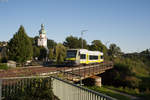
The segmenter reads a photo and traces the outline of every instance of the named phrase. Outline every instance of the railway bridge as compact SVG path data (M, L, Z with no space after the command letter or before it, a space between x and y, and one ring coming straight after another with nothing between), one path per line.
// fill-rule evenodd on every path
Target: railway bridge
M113 68L113 63L111 62L104 62L104 63L92 65L82 66L76 67L72 67L68 69L62 68L58 69L57 72L57 76L62 78L65 79L69 80L70 81L76 82L80 81L82 85L82 80L88 78L92 78L96 80L94 81L98 84L95 85L101 86L101 77L95 76L97 75L105 72L105 71Z

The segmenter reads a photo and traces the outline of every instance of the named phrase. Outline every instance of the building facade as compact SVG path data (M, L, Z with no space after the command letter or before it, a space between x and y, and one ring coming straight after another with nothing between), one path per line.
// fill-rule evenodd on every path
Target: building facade
M37 45L39 46L43 46L43 47L47 48L47 41L46 32L44 28L44 26L45 25L41 24L41 29L39 31L39 36Z

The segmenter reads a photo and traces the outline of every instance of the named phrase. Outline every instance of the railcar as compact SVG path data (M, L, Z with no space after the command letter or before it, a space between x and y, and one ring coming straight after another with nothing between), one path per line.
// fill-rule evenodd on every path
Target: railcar
M103 57L103 53L98 51L90 51L86 49L68 49L67 51L66 64L68 65L75 66L83 64L85 65L90 64L102 63L104 61Z

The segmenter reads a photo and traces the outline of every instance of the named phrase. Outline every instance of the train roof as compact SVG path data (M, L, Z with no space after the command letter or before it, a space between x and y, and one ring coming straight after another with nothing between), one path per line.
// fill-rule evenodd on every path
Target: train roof
M77 50L81 52L79 53L87 53L95 55L99 55L97 54L103 55L103 52L97 51L90 51L86 49L67 49L70 50Z

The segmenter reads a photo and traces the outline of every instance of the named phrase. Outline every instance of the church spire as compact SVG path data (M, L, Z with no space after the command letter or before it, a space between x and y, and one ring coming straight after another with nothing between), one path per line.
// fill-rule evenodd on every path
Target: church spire
M44 24L41 24L41 29L45 30L44 29Z
M44 28L44 24L41 24L41 28L39 32L39 34L46 34L46 32Z

